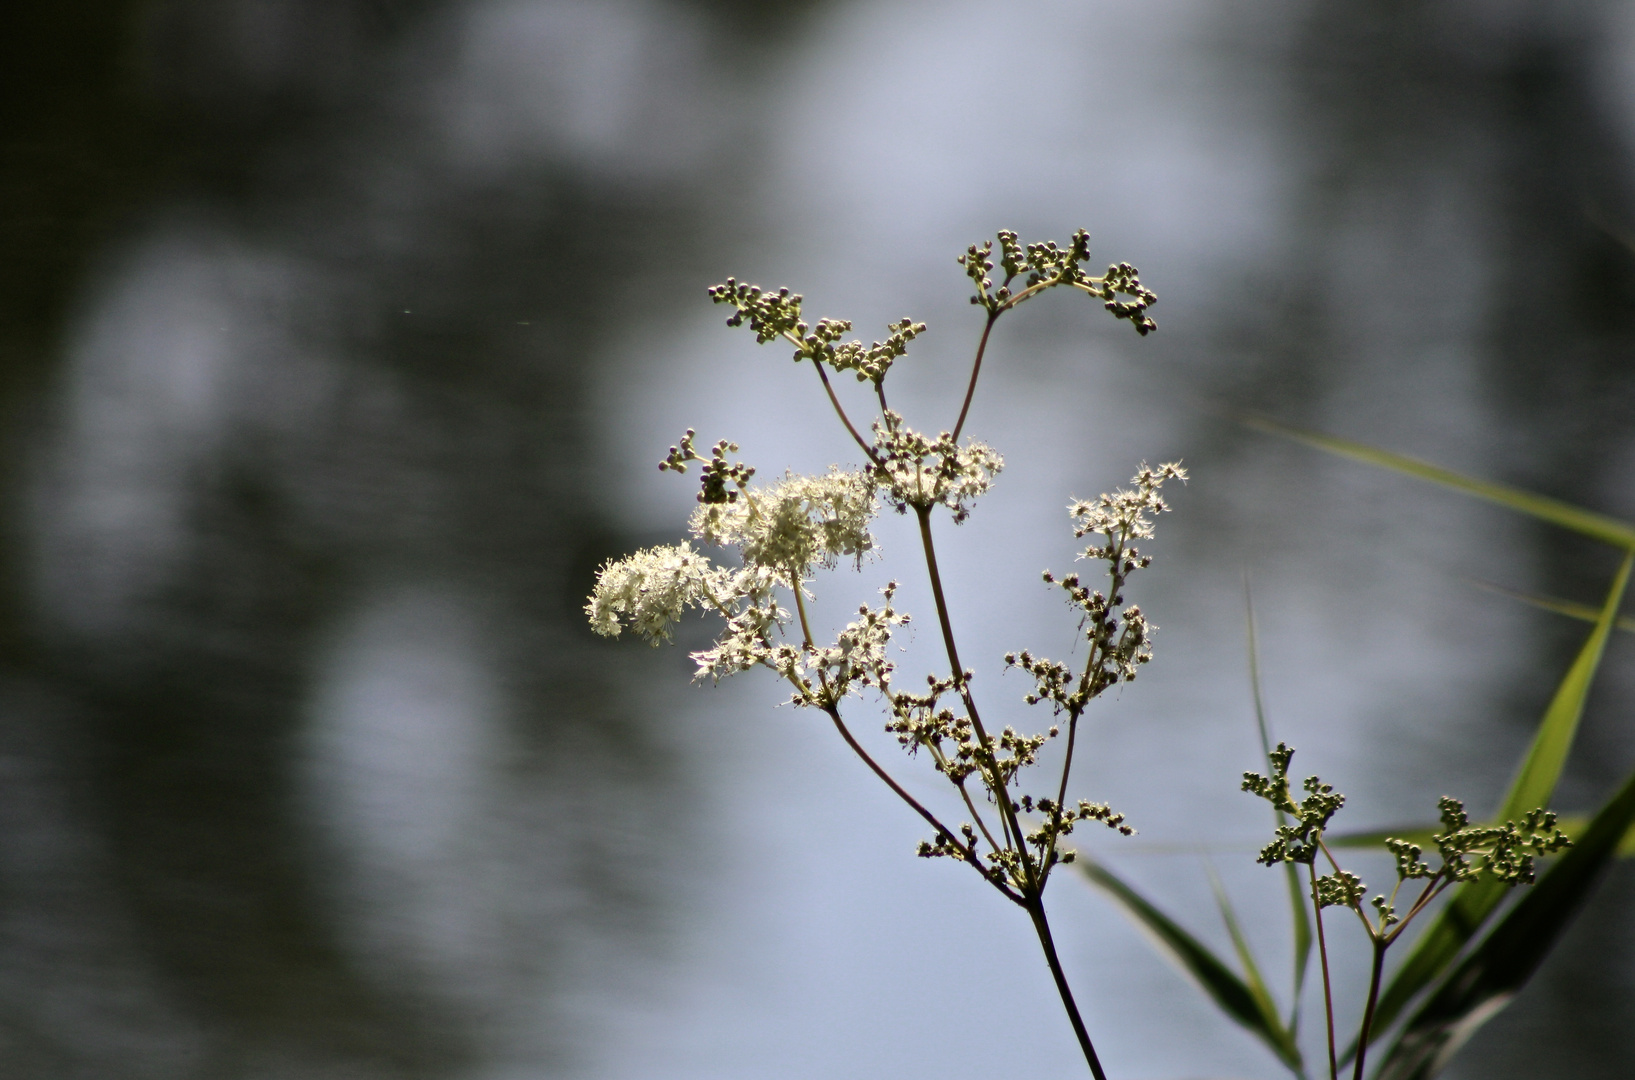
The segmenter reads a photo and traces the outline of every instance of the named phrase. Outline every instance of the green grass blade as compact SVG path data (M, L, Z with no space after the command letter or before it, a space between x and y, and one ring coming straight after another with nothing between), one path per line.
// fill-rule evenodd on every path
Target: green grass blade
M1306 910L1306 895L1296 867L1291 863L1284 863L1285 877L1290 905L1294 941L1293 974L1293 1001L1287 1026L1292 1037L1298 1037L1301 1014L1301 1003L1305 978L1308 971L1314 937L1310 918Z
M1622 563L1593 631L1556 693L1505 799L1495 817L1497 821L1517 819L1532 809L1546 806L1552 795L1573 742L1583 710L1624 596L1635 558L1635 549L1631 549Z
M1220 914L1230 937L1244 974L1244 981L1250 991L1265 1022L1271 1028L1281 1028L1280 1015L1255 959L1223 885L1213 867L1209 865L1209 879ZM1302 1065L1298 1060L1298 1050L1289 1042L1296 1055L1296 1061L1287 1063L1298 1072Z
M1483 1022L1499 1012L1530 978L1577 913L1635 822L1635 774L1631 775L1622 788L1592 820L1581 837L1520 900L1409 1021L1386 1058L1376 1080L1431 1080Z
M1593 624L1599 618L1599 611L1594 607L1570 601L1509 589L1499 585L1477 579L1466 579L1477 587L1537 608ZM1614 630L1626 632L1635 632L1635 617L1621 616L1614 623Z
M1293 1039L1297 1039L1305 978L1308 971L1314 938L1310 918L1307 913L1304 889L1296 865L1284 863L1290 904L1293 944L1292 1001L1287 1029ZM1262 691L1258 653L1258 640L1250 585L1246 572L1244 581L1245 589L1248 661L1256 722L1263 756L1270 771L1271 740ZM1280 827L1288 822L1282 810L1274 808L1275 820Z
M1495 816L1495 821L1516 820L1528 811L1548 804L1576 733L1577 727L1635 562L1635 549L1623 561L1594 629L1558 689L1510 789ZM1444 909L1417 940L1411 953L1383 992L1377 1008L1374 1032L1384 1032L1414 997L1439 978L1504 898L1506 887L1489 879L1461 886Z
M1258 1037L1291 1070L1301 1074L1299 1050L1273 1011L1266 1012L1251 986L1203 944L1105 867L1081 855L1074 865L1121 906L1163 953L1180 966L1226 1015Z
M1417 478L1474 496L1626 549L1635 548L1635 525L1551 498L1504 485L1477 479L1407 456L1318 433L1287 427L1259 416L1243 415L1238 418L1251 428L1296 441L1336 455Z

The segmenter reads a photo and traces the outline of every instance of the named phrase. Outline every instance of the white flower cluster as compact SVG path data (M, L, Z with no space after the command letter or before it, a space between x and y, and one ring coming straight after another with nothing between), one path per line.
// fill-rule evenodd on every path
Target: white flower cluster
M729 585L732 572L712 566L708 558L685 543L653 547L604 565L598 574L595 590L585 609L595 633L616 638L626 626L655 645L670 638L670 629L688 609L704 603L716 604Z
M693 654L699 677L718 678L764 664L808 688L795 696L814 696L843 673L846 686L884 663L884 650L890 627L907 620L892 613L889 602L881 612L863 611L863 618L846 629L832 648L806 650L775 642L791 615L776 603L776 587L800 590L815 567L832 567L841 558L860 560L876 546L869 526L878 508L871 481L863 474L832 469L823 476L788 475L770 488L747 489L731 501L702 503L692 516L691 532L706 543L737 548L742 561L738 568L717 566L687 543L649 548L603 566L586 609L595 632L616 637L627 627L655 645L670 638L672 627L689 608L710 606L726 618L725 630L711 648Z
M781 631L791 614L777 604L774 593L778 580L774 571L762 566L747 566L734 573L721 609L726 618L725 628L711 648L690 654L697 666L694 678L716 680L764 664L780 671L797 651L788 644L773 644L774 631Z
M823 706L834 704L858 687L887 687L894 665L886 651L894 628L910 623L910 615L896 613L892 603L898 583L892 581L882 591L885 603L878 609L862 605L858 609L859 617L847 625L832 645L808 650L800 657L799 666L784 673L799 687L793 699L795 704Z
M887 410L883 421L874 424L876 463L871 470L875 482L899 508L911 506L924 510L940 503L953 512L955 521L960 523L970 514L968 503L987 491L1003 466L1003 458L988 445L969 439L964 446L957 445L949 432L943 432L934 440L905 426L900 415Z
M1153 521L1146 515L1166 512L1169 508L1158 493L1164 482L1170 479L1187 480L1187 474L1179 463L1165 463L1154 469L1142 463L1132 480L1133 490L1121 489L1109 494L1102 494L1095 500L1078 500L1068 506L1077 537L1095 534L1106 536L1109 542L1107 547L1092 546L1083 553L1082 558L1105 559L1124 551L1129 540L1153 537Z
M832 567L842 556L859 560L876 546L868 527L878 510L871 483L863 474L832 469L821 477L789 474L772 488L745 492L745 497L728 502L701 503L689 523L693 534L709 544L739 547L745 565L764 567L777 573L785 585L793 588L817 566Z

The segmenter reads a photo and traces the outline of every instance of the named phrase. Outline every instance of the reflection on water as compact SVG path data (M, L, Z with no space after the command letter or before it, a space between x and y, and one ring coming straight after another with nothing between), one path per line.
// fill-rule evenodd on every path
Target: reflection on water
M968 318L950 255L1000 224L1047 236L1089 224L1099 256L1137 260L1163 296L1158 338L1138 343L1060 306L996 341L994 384L971 421L1012 466L947 555L954 574L992 582L969 652L997 654L1060 615L1024 583L1062 554L1058 502L1116 483L1138 456L1187 456L1195 471L1153 590L1165 637L1149 684L1125 697L1089 775L1160 840L1191 827L1153 797L1153 778L1184 785L1225 836L1259 828L1222 778L1248 762L1240 652L1242 572L1254 576L1281 730L1356 779L1358 806L1433 800L1441 783L1491 798L1579 631L1469 590L1464 575L1591 599L1610 570L1606 552L1244 435L1209 411L1223 401L1384 443L1621 514L1635 513L1635 258L1630 251L1635 24L1619 5L1159 4L1124 13L1060 4L790 4L508 0L343 4L237 1L41 9L4 33L0 328L6 436L0 815L0 1072L98 1077L931 1075L1014 1067L1015 1048L904 1038L932 1016L1011 1007L1054 1032L1053 1003L1024 939L974 958L946 946L996 919L967 889L906 857L915 833L824 740L754 696L683 691L679 664L591 641L577 612L596 561L676 522L687 498L638 476L683 426L739 438L764 467L842 452L783 362L754 368L700 299L703 285L733 271L786 280L863 327L912 312L934 326L900 385L908 410L944 410L950 393L926 372L962 362ZM1462 1075L1624 1075L1631 1060L1629 874L1620 872L1509 1021L1473 1044ZM1122 1075L1273 1071L1151 962L1107 911L1063 885L1063 935ZM1583 808L1630 766L1628 657L1617 651L1562 799ZM1023 1065L1073 1075L1072 1045L1045 1037ZM1193 866L1131 864L1155 886L1197 890ZM974 61L1039 84L971 94ZM743 420L722 373L765 406ZM1014 583L984 562L995 551L1024 561Z

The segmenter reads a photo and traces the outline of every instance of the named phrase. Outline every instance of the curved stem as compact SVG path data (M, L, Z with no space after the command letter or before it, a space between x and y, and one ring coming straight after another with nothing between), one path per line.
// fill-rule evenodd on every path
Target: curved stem
M1095 1080L1107 1080L1060 964L1042 901L1038 894L1034 893L1028 896L1024 904L1032 919L1048 964L1074 1031Z
M957 442L972 402L986 348L993 326L1005 308L999 307L990 311L978 345L968 386L958 418L952 432L952 439Z
M877 465L880 464L880 458L871 445L862 438L846 413L833 389L822 363L814 360L813 365L817 372L833 408L848 432L870 460Z
M1397 925L1385 938L1386 944L1391 944L1406 928L1409 923L1433 901L1451 883L1442 877L1443 871L1439 870L1432 878L1406 914L1399 921Z
M878 777L932 826L939 838L945 837L954 843L977 870L1015 901L1020 902L1020 898L990 876L971 845L960 845L953 832L944 825L920 803L907 793L857 742L842 720L837 705L825 705L824 709L830 716L844 740ZM808 650L814 647L798 577L796 578L794 593L805 645ZM797 690L803 689L797 683Z
M991 847L995 850L1000 850L1000 845L995 842L985 820L978 810L963 780L955 784L961 795L963 801L972 815L975 824Z
M972 815L976 825L993 850L1001 850L1000 845L995 842L985 820L981 815L963 781L956 785L965 804Z
M980 873L1002 893L1014 902L1026 906L1023 898L990 874L974 851L960 843L955 834L945 826L928 810L908 793L867 752L856 740L842 720L837 707L830 705L822 708L830 716L837 730L848 745L859 757L882 781L931 826L939 837L946 837L953 842L975 869Z

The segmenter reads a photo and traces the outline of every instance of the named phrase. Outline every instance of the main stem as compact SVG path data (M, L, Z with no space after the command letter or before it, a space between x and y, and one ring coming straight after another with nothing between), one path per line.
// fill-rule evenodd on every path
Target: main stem
M930 522L931 505L914 507L918 520L924 553L941 631L951 668L951 673L965 706L984 759L981 763L985 774L989 776L988 785L999 810L1004 830L1017 850L1027 877L1024 888L1039 888L1041 884L1037 879L1027 853L1024 833L1012 807L1003 777L999 775L991 740L985 730L965 678L958 654L935 551Z
M1107 1080L1089 1036L1058 958L1041 897L1035 893L1029 893L1024 904L1032 919L1048 964L1074 1031L1095 1080Z

